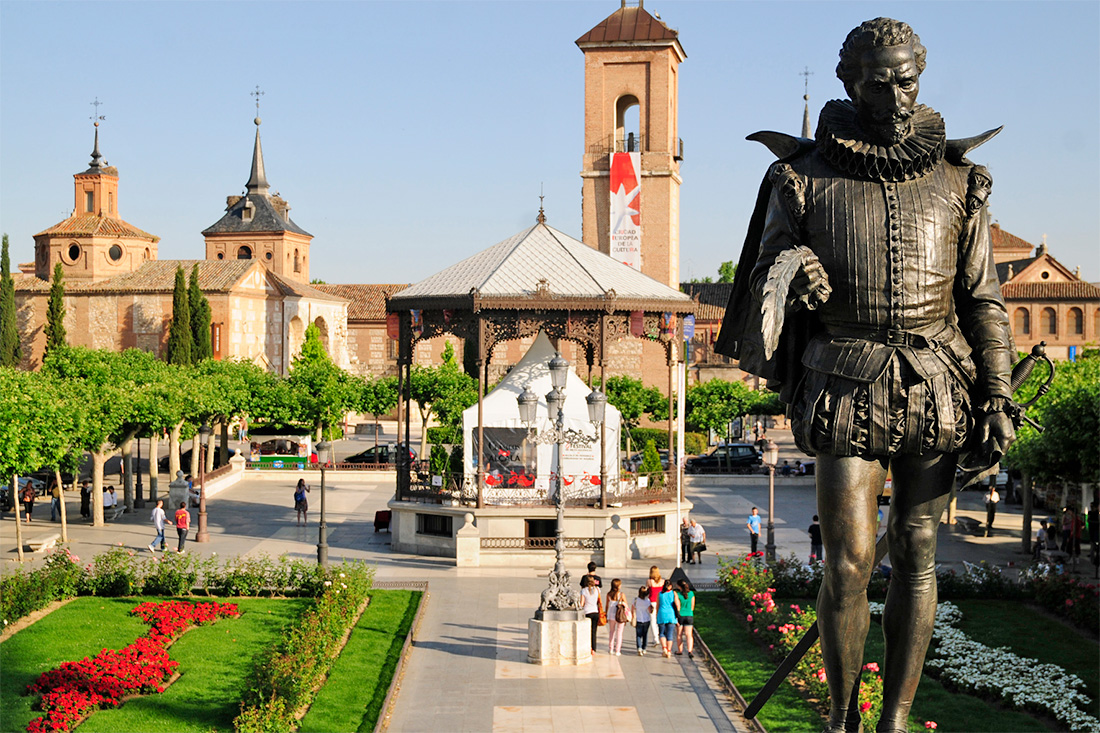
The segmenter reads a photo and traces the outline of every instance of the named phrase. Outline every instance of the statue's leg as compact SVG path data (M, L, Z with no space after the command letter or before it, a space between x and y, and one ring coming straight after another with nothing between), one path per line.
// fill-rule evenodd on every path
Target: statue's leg
M843 731L850 711L853 719L847 726L853 731L858 724L858 710L852 702L859 683L864 644L869 626L867 588L873 564L877 511L877 496L885 481L886 459L835 456L819 453L816 472L818 511L827 561L817 607L822 650L830 694L829 730Z
M885 644L883 709L877 731L903 731L907 729L906 722L921 675L925 655L932 633L937 603L935 560L937 533L941 516L948 502L958 457L953 454L930 454L923 456L896 456L893 460L893 492L887 528L892 572L883 620Z

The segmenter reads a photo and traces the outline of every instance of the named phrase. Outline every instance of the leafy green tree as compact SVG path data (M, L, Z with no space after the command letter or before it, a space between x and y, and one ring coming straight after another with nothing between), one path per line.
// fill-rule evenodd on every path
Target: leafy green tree
M341 422L344 414L354 407L361 391L352 378L329 358L320 339L320 331L314 323L307 327L301 351L294 359L286 383L295 397L297 421L314 425L317 441L322 439L324 428Z
M737 264L735 261L731 260L720 263L718 270L718 274L719 276L717 282L722 283L732 283L735 277L737 268Z
M193 343L190 309L185 274L181 265L176 271L173 298L173 317L170 327L165 359L169 364L184 365L190 365L192 361L192 347Z
M609 403L619 410L622 423L627 431L627 454L631 454L631 442L630 431L638 427L643 414L649 414L652 419L657 420L667 419L668 413L667 399L656 387L646 387L641 380L623 375L608 377L605 391Z
M664 481L664 469L661 462L659 452L653 440L647 440L645 445L642 462L638 473L649 475L650 487L658 487L663 485Z
M63 348L67 345L66 338L66 330L64 324L65 309L63 300L64 294L63 265L59 261L54 268L47 308L47 319L45 327L46 341L43 359L55 348Z
M192 337L192 363L197 363L212 357L211 329L211 320L212 316L210 303L203 294L199 286L199 266L197 262L192 269L189 282L188 295L188 304L190 312L190 322Z
M1059 362L1049 392L1027 411L1045 429L1041 433L1025 424L1018 432L1017 440L1011 447L1006 457L1006 464L1027 473L1034 479L1046 481L1060 480L1078 483L1100 483L1100 355L1093 350L1074 362ZM1020 395L1033 395L1039 381L1044 376L1036 372L1020 391Z
M724 435L730 422L748 413L757 399L754 392L741 382L729 382L724 380L714 379L694 385L687 390L685 397L687 412L685 416L687 423L696 428L713 431Z
M433 413L441 425L452 427L461 424L461 417L464 410L477 402L477 382L463 371L456 362L453 348L448 341L444 348L442 364L438 366L416 366L411 370L410 381L411 399L417 403L425 427ZM420 456L425 455L427 444L427 429L421 432Z
M8 366L15 367L19 365L22 359L22 350L20 340L14 294L14 282L10 270L10 261L8 236L5 232L2 237L2 245L0 245L0 366Z

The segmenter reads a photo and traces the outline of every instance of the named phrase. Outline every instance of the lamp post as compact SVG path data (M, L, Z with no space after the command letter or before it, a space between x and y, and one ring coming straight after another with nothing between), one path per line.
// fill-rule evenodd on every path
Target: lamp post
M317 560L320 567L328 568L328 552L325 496L326 498L326 467L330 445L329 441L321 441L315 446L320 466L321 476L320 490L321 494L321 501L319 531L319 538L317 546Z
M135 484L136 494L134 505L138 508L143 508L145 505L142 476L141 463L141 437L135 438L137 452Z
M212 431L208 425L203 424L198 431L200 439L199 468L200 493L199 502L198 527L195 542L209 542L209 535L207 527L207 518L205 484L205 456L209 439Z
M605 394L596 387L586 398L590 421L600 429L600 509L607 509L607 477L606 454L606 428L604 420L607 398Z
M570 585L569 576L564 563L564 485L562 471L562 446L567 442L586 445L590 445L595 439L574 430L566 431L564 424L565 389L570 363L558 353L548 363L552 387L551 391L545 396L550 419L554 421L554 428L540 433L536 432L534 425L537 413L538 398L528 385L517 399L521 421L525 423L535 443L554 443L556 450L555 457L557 466L555 499L556 513L555 565L549 576L549 588L543 592L537 618L545 611L577 611L581 609L580 593ZM590 421L602 423L606 397L597 390L587 397ZM601 467L601 480L605 480L602 475L605 470Z
M765 547L765 556L767 562L774 562L776 558L774 528L774 480L775 470L778 460L778 445L769 439L762 458L769 471L769 499L768 510L767 541Z

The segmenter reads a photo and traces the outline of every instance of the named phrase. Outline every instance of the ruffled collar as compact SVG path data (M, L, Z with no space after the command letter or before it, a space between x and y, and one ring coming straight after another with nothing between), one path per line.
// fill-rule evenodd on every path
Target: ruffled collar
M854 104L847 100L830 100L824 107L820 115L816 138L819 150L827 162L838 170L861 179L877 181L900 181L920 178L935 168L943 158L947 146L944 122L939 114L927 106L917 105L911 118L911 134L895 145L882 145L866 141L866 135L859 125Z

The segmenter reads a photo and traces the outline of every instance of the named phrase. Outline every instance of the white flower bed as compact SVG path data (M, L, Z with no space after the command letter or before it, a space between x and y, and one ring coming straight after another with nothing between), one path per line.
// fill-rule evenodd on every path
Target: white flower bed
M1081 691L1086 687L1080 678L1053 664L1041 664L1036 660L1018 656L1004 647L991 648L972 639L953 626L963 617L961 611L951 602L941 602L937 610L933 636L937 643L933 654L925 662L926 668L937 669L942 677L962 689L985 693L1002 700L1018 709L1048 712L1073 731L1100 731L1100 720L1080 710L1091 701ZM881 615L884 607L882 603L870 603L872 615Z

